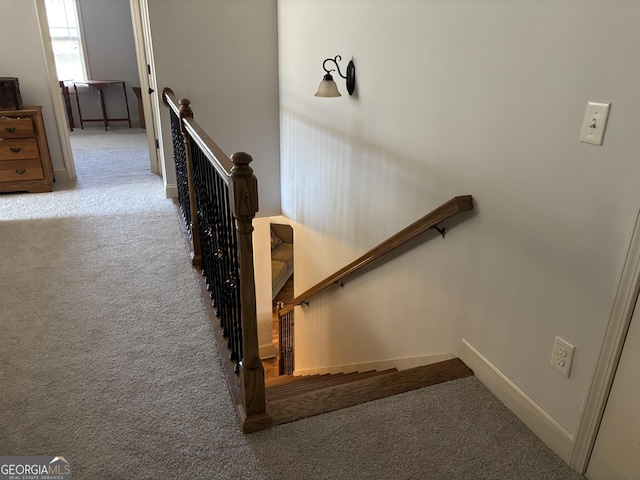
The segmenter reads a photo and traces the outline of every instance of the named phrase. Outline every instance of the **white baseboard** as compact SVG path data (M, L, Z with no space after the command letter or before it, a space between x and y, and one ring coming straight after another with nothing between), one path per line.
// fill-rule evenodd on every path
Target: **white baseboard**
M269 344L261 345L259 347L259 355L261 359L264 359L273 358L277 356L277 350L273 343L267 343Z
M569 465L574 445L574 436L556 420L540 405L510 379L494 364L471 344L467 339L462 339L459 358L472 370L477 378L510 410L559 457Z
M178 189L176 184L168 184L166 185L165 186L165 192L166 198L178 198Z
M55 180L59 181L63 181L68 180L68 177L67 170L64 168L60 169L54 169L54 176Z
M300 370L295 370L293 375L295 376L359 372L363 372L371 370L377 370L379 371L394 368L401 370L427 365L455 358L454 354L445 354L430 355L417 357L403 358L381 361L360 363L328 367L324 367Z

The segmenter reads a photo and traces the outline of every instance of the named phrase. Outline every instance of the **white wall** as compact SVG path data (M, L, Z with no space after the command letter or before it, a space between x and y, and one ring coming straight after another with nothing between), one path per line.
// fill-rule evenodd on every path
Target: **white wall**
M149 12L156 67L158 93L169 86L179 98L190 98L196 119L228 156L237 151L244 151L252 155L254 160L251 165L257 177L260 201L258 217L280 214L279 130L278 123L278 89L276 0L246 0L241 2L189 0L149 0ZM168 109L162 105L165 159L172 159ZM167 183L175 182L175 169L167 165Z
M272 299L271 264L270 235L270 217L255 218L253 223L254 231L252 236L254 255L255 284L256 296L258 335L258 339L261 358L270 358L275 356L277 352L273 342L273 322Z
M0 50L0 77L18 77L22 99L24 105L41 105L54 170L65 170L59 135L53 108L36 9L33 1L0 0L0 45L4 45Z
M640 190L640 137L633 122L640 117L638 90L640 83L640 2L636 0L587 1L415 0L327 0L320 2L278 1L280 66L282 209L296 227L296 294L318 281L455 195L473 194L476 213L450 230L445 240L436 237L324 296L318 296L296 313L298 369L457 351L463 336L571 433L575 432L621 265ZM350 98L339 81L344 96L335 100L312 97L323 74L322 61L337 54L354 59L357 70L357 93ZM614 102L603 147L577 142L586 101ZM577 346L572 376L565 379L548 365L555 334Z

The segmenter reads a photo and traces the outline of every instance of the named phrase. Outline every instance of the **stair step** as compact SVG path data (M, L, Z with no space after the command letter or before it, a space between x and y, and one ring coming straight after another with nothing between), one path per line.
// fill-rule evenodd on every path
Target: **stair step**
M472 371L461 361L456 358L429 365L400 371L383 373L351 381L333 385L321 382L315 384L315 388L307 390L300 390L285 396L279 396L268 390L266 395L267 399L268 410L275 424L283 424L316 415L428 386L473 375Z
M273 386L269 385L266 389L266 395L268 400L283 399L296 396L308 392L315 391L364 379L389 373L396 372L396 368L379 372L374 370L365 372L354 372L343 374L322 375L310 377L294 377L290 382L282 383Z
M306 380L297 380L272 387L266 387L266 395L271 398L278 397L284 397L288 395L296 394L311 390L316 390L324 388L344 377L350 378L349 376L344 374L338 374L334 375L323 375L315 376Z
M313 380L320 380L330 376L330 374L314 374L316 375L302 376L284 375L276 377L268 378L265 381L266 388L269 389L282 385L286 385L296 383L302 383L309 382ZM336 375L342 375L341 373Z

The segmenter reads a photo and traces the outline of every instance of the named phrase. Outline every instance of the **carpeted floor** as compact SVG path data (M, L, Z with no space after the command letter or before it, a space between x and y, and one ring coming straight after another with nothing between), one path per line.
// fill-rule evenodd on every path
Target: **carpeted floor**
M144 134L139 129L113 128L109 133L96 128L72 133L78 181L55 183L53 193L0 195L0 455L64 455L72 458L74 479L528 479L580 479L473 377L438 385L244 436L239 431L210 326L188 258L172 201L165 198L160 178L150 173Z

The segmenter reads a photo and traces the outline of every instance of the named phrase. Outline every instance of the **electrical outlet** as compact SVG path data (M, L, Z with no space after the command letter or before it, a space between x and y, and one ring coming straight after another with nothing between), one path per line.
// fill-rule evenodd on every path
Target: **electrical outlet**
M575 347L556 335L552 355L550 363L554 368L567 377L571 376L570 375L575 349Z

